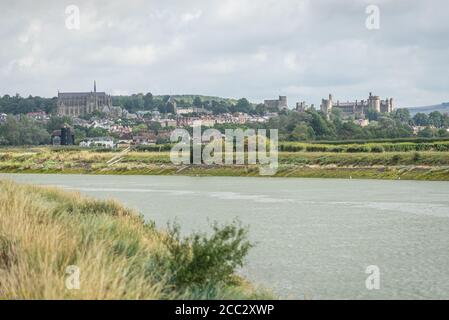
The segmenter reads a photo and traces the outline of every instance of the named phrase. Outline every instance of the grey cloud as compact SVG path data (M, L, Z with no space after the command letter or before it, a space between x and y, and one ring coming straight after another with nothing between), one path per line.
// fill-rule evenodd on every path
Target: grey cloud
M281 94L288 94L291 103L301 99L316 104L331 91L340 100L366 98L367 92L372 91L384 97L394 96L399 105L405 106L437 103L449 100L447 73L449 69L449 24L446 17L449 5L445 0L420 1L416 0L380 0L376 1L354 0L298 0L146 1L140 0L118 1L17 1L0 4L0 32L2 43L0 54L0 94L13 93L54 96L58 90L88 90L95 78L101 89L111 92L195 93L235 97L247 97L255 101ZM365 7L373 3L380 7L382 29L371 32L365 28ZM78 5L81 10L81 28L78 32L65 29L65 7L70 4Z

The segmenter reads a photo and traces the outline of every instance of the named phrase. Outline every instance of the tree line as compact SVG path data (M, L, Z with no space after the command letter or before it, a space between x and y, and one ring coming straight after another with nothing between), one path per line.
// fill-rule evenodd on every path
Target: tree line
M56 112L57 104L57 98L43 98L38 96L34 96L22 97L18 94L14 96L6 95L0 98L0 113L11 114L24 114L32 112L38 112L43 111L49 114Z
M270 129L279 129L279 140L290 141L336 140L345 140L352 139L367 140L387 138L405 138L414 136L413 126L428 126L417 134L420 137L449 137L449 133L447 129L449 126L449 115L438 112L432 112L428 117L428 122L421 122L422 117L419 113L412 118L408 109L398 109L389 114L379 113L371 109L366 116L370 121L368 126L362 126L353 121L346 119L342 115L338 110L334 110L329 118L321 112L314 109L310 109L305 112L287 111L282 111L279 117L271 118L266 124L261 124L251 125L251 127Z

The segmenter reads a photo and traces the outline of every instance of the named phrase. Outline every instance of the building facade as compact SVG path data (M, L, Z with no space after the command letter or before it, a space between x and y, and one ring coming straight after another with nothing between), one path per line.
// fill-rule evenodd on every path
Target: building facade
M74 145L75 143L75 137L73 129L69 126L65 125L58 130L54 130L51 135L51 141L52 145Z
M75 117L92 113L95 111L101 111L105 108L112 108L112 98L104 92L96 92L96 84L94 81L94 90L90 92L58 92L57 110L58 115Z
M328 99L322 99L320 110L326 114L330 114L334 108L340 110L343 114L350 115L363 115L369 110L374 110L380 113L388 113L394 111L393 98L386 98L385 100L381 100L379 96L374 96L370 92L368 99L359 101L357 100L350 102L341 102L337 100L336 103L333 99L333 97L330 93Z
M269 108L276 108L280 110L283 109L288 109L287 98L286 96L279 96L279 99L273 100L264 100L264 105Z
M307 105L305 101L301 101L303 102L298 102L297 101L295 110L299 112L304 112L310 109L310 108L314 108L314 104L308 105Z

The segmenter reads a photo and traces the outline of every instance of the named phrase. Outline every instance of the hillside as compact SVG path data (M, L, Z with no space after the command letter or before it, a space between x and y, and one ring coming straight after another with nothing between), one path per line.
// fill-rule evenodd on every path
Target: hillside
M447 103L443 103L436 105L426 106L416 107L412 107L408 108L412 116L413 115L417 113L426 113L426 114L430 113L434 111L438 111L442 113L448 113L449 111L449 102L445 102Z
M179 101L183 100L188 103L193 103L194 99L198 97L203 101L210 101L225 102L231 104L236 104L238 99L229 98L225 98L213 96L198 95L194 95L187 94L183 95L172 95L173 98ZM156 95L153 97L157 98L161 98L165 96L163 95Z

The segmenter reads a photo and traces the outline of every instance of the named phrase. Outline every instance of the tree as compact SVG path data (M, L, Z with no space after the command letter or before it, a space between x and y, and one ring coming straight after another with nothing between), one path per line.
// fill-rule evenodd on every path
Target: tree
M48 132L39 124L35 121L23 115L18 121L14 116L9 116L4 124L0 125L0 140L2 144L9 145L33 145L48 144L50 141L50 136Z
M268 109L265 104L258 104L255 109L255 113L259 115L263 115L267 113L268 111Z
M341 125L338 129L338 137L341 139L361 139L366 138L367 134L360 125L358 125L352 122L346 122L341 124Z
M144 132L146 132L148 128L146 124L138 124L140 125L135 126L132 128L133 134L138 135Z
M218 114L229 113L231 110L231 106L227 103L223 101L217 101L213 100L211 104L211 108L212 112L216 115Z
M234 111L237 112L250 113L252 109L251 106L251 105L247 99L246 98L242 98L238 100L236 105L234 107Z
M198 108L202 107L202 99L201 101L200 97L196 96L193 101L193 106Z
M297 124L291 134L291 140L296 141L306 141L315 139L315 134L312 128L304 123L302 124Z
M393 115L393 118L398 120L403 123L409 123L411 122L411 118L410 114L409 109L405 108L399 108L401 109L396 109Z
M50 118L50 119L47 123L46 127L48 132L51 133L55 130L59 130L64 124L72 125L72 119L69 117L64 116L62 117L58 116L54 116Z
M377 121L380 115L380 113L379 113L374 109L369 109L366 114L366 118L370 121Z
M86 136L89 137L104 137L109 135L109 131L107 129L101 128L96 128L92 127L88 129L87 132Z
M442 124L444 128L449 128L449 115L448 113L444 113L442 117Z
M443 137L449 137L449 131L446 130L448 129L439 129L438 132L438 136Z
M138 95L133 95L133 108L135 111L143 109L145 104L143 95L141 94L136 94Z
M430 128L431 127L426 127L425 129L421 130L418 134L419 137L431 138L435 136L435 130Z
M443 121L444 123L443 115L438 111L434 111L429 114L429 125L433 125L434 127L439 128L443 127Z
M312 117L311 122L310 124L314 131L317 137L324 138L324 137L329 138L330 138L335 134L333 134L328 122L317 112L315 111L309 111L309 113Z
M162 131L162 127L160 123L161 122L153 121L148 125L148 129L152 131L155 131L157 134L161 129Z
M429 118L427 114L423 113L418 113L413 117L413 121L415 125L420 126L428 126L429 124Z
M144 108L145 110L149 110L152 109L153 105L153 96L149 91L144 97Z

